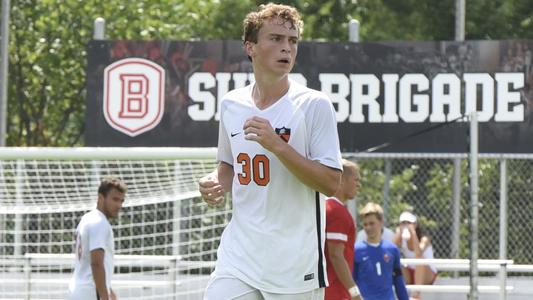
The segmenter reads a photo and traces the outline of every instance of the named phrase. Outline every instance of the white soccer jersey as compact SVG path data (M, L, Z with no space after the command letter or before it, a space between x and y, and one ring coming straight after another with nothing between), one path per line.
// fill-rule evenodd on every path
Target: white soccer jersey
M304 157L342 171L340 150L335 116L332 104L326 95L291 81L289 90L282 98L268 108L261 110L256 107L252 97L253 84L230 92L222 99L218 152L218 160L233 165L234 174L232 189L233 213L232 219L223 232L218 252L217 268L225 270L254 287L272 293L300 293L326 286L327 282L324 253L325 231L325 203L316 192L297 179L274 154L265 149L257 142L244 140L243 123L249 118L257 116L267 119L279 135Z
M90 251L101 248L105 251L104 262L106 285L109 293L111 285L111 281L114 265L113 261L114 245L114 238L112 228L105 215L100 211L96 209L85 214L82 218L76 230L75 265L74 273L69 285L70 294L68 299L74 299L78 300L87 299L96 299L96 288L92 273Z

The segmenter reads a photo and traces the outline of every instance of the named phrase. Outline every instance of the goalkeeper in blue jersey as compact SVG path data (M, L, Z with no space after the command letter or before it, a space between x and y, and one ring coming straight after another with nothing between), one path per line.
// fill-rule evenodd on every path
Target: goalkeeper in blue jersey
M367 235L367 241L360 241L355 244L355 252L353 277L359 288L363 299L380 300L395 300L394 290L398 300L408 300L409 298L404 280L402 276L400 261L400 252L395 244L387 240L382 240L381 236L382 228L384 224L382 208L377 204L370 202L361 210L360 215L364 229Z

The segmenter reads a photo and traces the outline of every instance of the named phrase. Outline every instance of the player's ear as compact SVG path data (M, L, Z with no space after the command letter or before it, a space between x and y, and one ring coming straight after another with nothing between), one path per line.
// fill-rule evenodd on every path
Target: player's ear
M255 43L254 43L250 41L245 41L244 44L244 49L248 57L253 58L254 56L255 48Z

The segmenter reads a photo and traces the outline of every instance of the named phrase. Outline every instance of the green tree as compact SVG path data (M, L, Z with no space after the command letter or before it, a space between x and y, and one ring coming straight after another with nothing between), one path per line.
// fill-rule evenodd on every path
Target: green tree
M107 39L142 40L166 39L181 40L240 39L242 20L246 13L258 5L270 1L232 0L219 1L205 0L118 1L38 0L11 0L9 90L7 132L7 146L64 146L83 145L85 94L86 45L92 37L94 19L101 16L107 21L106 34ZM348 37L347 22L353 17L361 22L360 36L362 41L406 40L452 40L454 36L454 1L429 0L425 1L365 0L333 0L319 1L293 0L280 2L296 6L301 11L306 25L303 35L304 40L346 41ZM533 19L529 8L533 7L533 0L467 0L466 15L466 39L496 39L529 38L533 36Z
M218 2L189 0L179 2L170 0L153 2L149 1L96 1L20 0L11 2L9 88L7 131L7 146L71 146L83 144L85 98L86 45L92 39L94 19L100 16L107 20L106 37L112 39L142 40L159 39L193 39L216 38L237 38L241 24L228 19L225 25L217 27L215 22L224 22L224 12L229 12L231 7L242 7L242 11L248 10L247 6L238 1L230 1L234 6L227 6L220 10ZM234 18L243 19L236 9ZM204 16L215 16L212 19Z

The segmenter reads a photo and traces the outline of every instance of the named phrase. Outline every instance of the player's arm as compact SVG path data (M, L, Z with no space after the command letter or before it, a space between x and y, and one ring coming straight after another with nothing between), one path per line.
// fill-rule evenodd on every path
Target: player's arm
M111 300L118 300L118 297L115 292L111 289L110 288L111 293L110 298L111 296Z
M354 266L352 274L352 279L357 283L359 278L358 277L358 264L356 260L357 256L357 254L354 254Z
M409 300L409 296L407 290L403 277L400 262L400 253L398 249L395 249L397 250L393 252L394 254L394 259L392 277L393 275L393 283L396 295L398 299L399 300Z
M393 282L395 290L396 295L398 299L399 300L409 300L409 298L406 286L403 277L401 273L401 268L397 269L395 269L393 273Z
M221 161L215 170L203 177L199 181L199 190L204 201L209 204L214 205L218 205L223 203L225 193L231 191L232 181L234 174L233 167L225 162Z
M330 262L331 262L336 275L339 279L345 288L350 291L354 287L356 287L356 285L353 278L348 264L344 257L344 244L339 242L327 241L326 245L328 249L328 257ZM362 300L361 295L355 296L351 298L357 300ZM357 294L359 294L358 289L357 290Z
M199 180L199 191L204 201L211 205L218 205L223 203L224 199L224 194L227 192L231 192L232 188L232 181L234 174L233 168L231 164L232 162L232 158L231 145L224 124L224 120L222 117L219 124L217 155L217 159L219 162L216 168L210 173L206 175ZM224 105L221 108L221 115L223 115Z
M341 171L324 165L317 161L310 160L304 157L297 152L288 144L284 142L278 137L281 142L277 148L273 151L283 164L302 182L311 188L327 196L332 196L337 190L340 183L341 175Z
M109 295L106 287L106 283L104 261L104 257L105 251L100 248L92 250L90 253L91 259L91 269L97 292L101 300L110 300Z
M275 154L284 165L288 169L302 182L313 189L328 196L334 195L339 185L341 176L341 171L327 166L319 162L308 159L301 155L291 146L280 138L275 132L268 120L256 116L247 120L243 127L246 140L256 141L266 149Z

